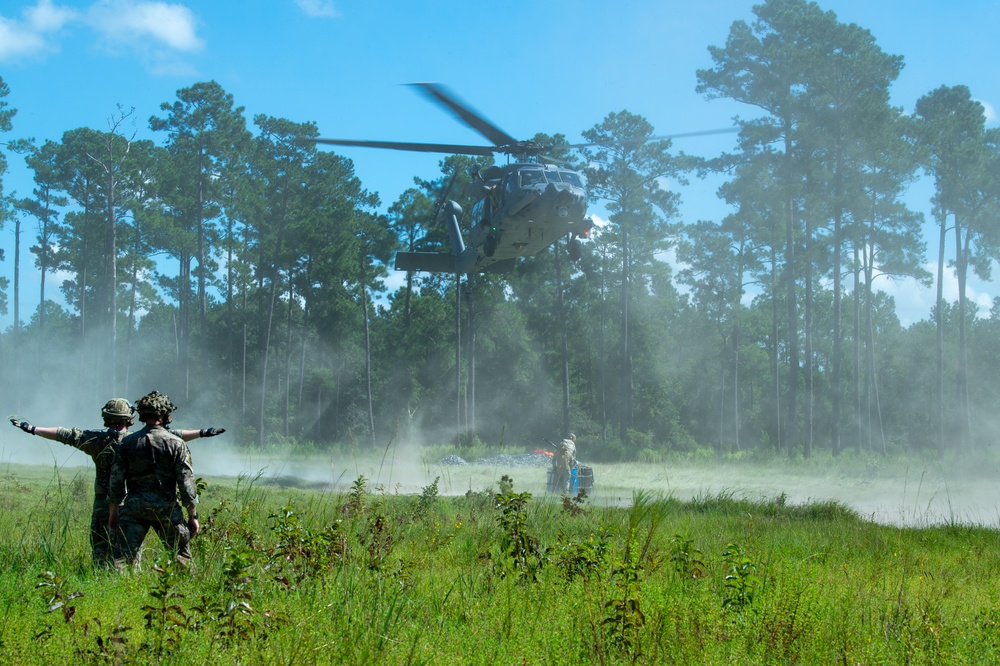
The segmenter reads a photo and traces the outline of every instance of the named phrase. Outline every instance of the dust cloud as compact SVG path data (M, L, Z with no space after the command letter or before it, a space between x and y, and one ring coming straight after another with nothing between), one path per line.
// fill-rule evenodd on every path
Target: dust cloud
M973 524L1000 529L1000 465L994 462L917 465L889 458L875 458L857 471L838 463L824 465L817 460L808 467L733 463L714 465L654 465L624 464L595 467L595 502L628 503L633 488L656 492L682 500L728 495L747 500L773 500L783 495L789 504L799 504L835 501L853 509L862 517L879 523L913 527L947 524Z
M836 501L855 510L863 518L880 523L910 527L923 527L945 524L971 524L1000 529L1000 463L971 460L952 464L914 464L888 458L873 458L853 469L843 463L824 464L821 460L787 465L738 462L713 464L641 463L592 464L595 484L589 496L590 504L628 506L637 490L682 500L723 496L754 500L772 500L783 495L789 504ZM546 467L479 464L451 465L430 459L418 445L394 445L382 451L341 452L312 456L287 456L234 447L223 436L190 442L196 476L210 478L247 478L264 485L312 489L321 492L346 493L358 477L365 476L369 491L391 494L416 494L437 479L440 495L461 495L469 491L495 490L504 474L514 480L516 491L529 491L538 499L556 500L545 492ZM91 460L71 447L26 435L8 426L0 435L0 461L6 473L18 473L12 465L46 466L64 475L92 467Z

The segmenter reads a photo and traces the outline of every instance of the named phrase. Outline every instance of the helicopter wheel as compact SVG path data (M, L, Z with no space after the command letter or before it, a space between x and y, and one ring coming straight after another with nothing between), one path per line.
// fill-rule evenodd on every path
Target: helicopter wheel
M498 241L495 235L491 234L486 237L484 244L484 253L486 257L492 257L497 249Z
M573 238L569 241L568 248L569 257L574 261L579 261L582 254L582 242L577 238Z

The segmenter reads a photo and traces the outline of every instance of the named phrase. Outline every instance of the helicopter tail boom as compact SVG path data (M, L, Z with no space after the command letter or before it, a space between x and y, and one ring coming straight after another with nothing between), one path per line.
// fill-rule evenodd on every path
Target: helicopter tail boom
M505 274L512 271L517 259L513 257L492 262L478 267L468 261L458 261L456 256L451 254L431 252L397 252L395 260L395 270L432 272L443 273L469 273L475 271L480 271L488 273Z
M395 259L395 270L455 273L456 257L452 254L432 252L397 252Z

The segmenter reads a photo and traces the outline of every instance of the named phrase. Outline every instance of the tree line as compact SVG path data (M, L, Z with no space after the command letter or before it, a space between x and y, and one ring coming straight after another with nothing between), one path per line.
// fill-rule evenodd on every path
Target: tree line
M985 280L1000 249L1000 130L986 128L984 109L963 85L941 86L920 98L911 114L889 103L904 58L883 52L870 32L804 0L770 0L753 8L753 22L735 21L723 46L708 46L713 66L697 72L699 94L737 101L745 110L735 151L704 160L675 152L644 118L623 109L582 132L590 147L561 153L586 176L591 201L608 211L608 224L595 230L578 261L570 261L564 242L521 262L510 276L408 274L403 288L387 291L393 251L445 249L447 238L435 215L443 195L471 208L471 158L449 155L430 179L419 179L382 213L378 196L364 188L347 158L315 148L316 124L258 114L253 118L214 80L182 89L148 121L155 141L128 131L134 111L119 107L105 129L68 129L59 141L11 140L6 158L24 158L35 177L30 197L4 196L3 222L14 235L13 284L0 283L0 309L15 319L0 338L7 399L23 387L75 382L105 397L143 393L153 377L159 390L237 422L245 443L346 442L375 447L406 441L531 445L575 431L584 457L654 459L669 451L771 451L808 457L815 451L963 451L990 444L999 383L989 371L1000 355L1000 303L985 317L964 296L970 269ZM720 220L680 219L678 194L663 185L709 174L722 178L718 193L731 211ZM879 282L902 277L937 284L937 301L928 319L904 328ZM921 175L933 180L933 220L938 230L936 274L928 274L923 216L907 208L904 195ZM27 314L20 307L22 253L39 269L39 307ZM0 132L13 133L17 118L0 80ZM959 301L946 303L942 290L945 269L958 276ZM57 300L45 288L55 275L63 277Z

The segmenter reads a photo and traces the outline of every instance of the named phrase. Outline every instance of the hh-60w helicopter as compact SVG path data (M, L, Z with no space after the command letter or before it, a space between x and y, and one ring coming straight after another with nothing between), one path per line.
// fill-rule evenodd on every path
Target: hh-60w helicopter
M581 238L586 238L594 224L587 216L587 194L582 176L558 160L549 160L543 155L554 147L532 141L518 141L474 112L438 83L417 83L412 85L436 103L450 110L460 120L492 142L493 146L485 146L314 138L308 140L314 143L353 147L371 147L408 151L485 156L504 154L515 161L478 170L474 175L479 195L471 210L472 226L467 244L463 239L459 225L462 208L451 199L443 204L452 252L397 252L395 264L397 270L474 274L480 272L506 273L512 270L517 259L537 253L567 234L571 235L569 250L572 257L579 256ZM732 132L736 127L650 138L656 140ZM564 149L579 148L595 144L560 145Z
M485 146L329 139L310 139L316 143L344 146L384 148L396 150L484 156L504 153L515 160L503 166L491 166L474 173L479 197L472 207L472 227L466 244L458 227L462 209L456 202L449 200L443 204L452 252L397 252L395 263L396 270L473 274L479 272L505 273L512 270L517 259L537 253L568 233L572 235L571 252L579 252L579 239L587 236L594 223L586 217L587 195L581 174L564 166L542 162L539 158L552 147L529 141L518 141L468 108L438 84L418 83L413 85L434 101L449 109L463 122L492 142L493 146Z

